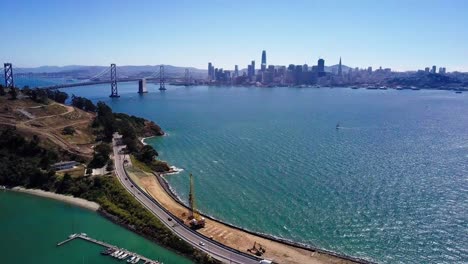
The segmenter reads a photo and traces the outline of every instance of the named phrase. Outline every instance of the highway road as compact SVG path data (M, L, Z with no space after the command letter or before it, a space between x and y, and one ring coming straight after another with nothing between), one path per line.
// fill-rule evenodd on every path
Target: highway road
M114 134L113 145L113 149L116 175L124 187L144 206L151 212L180 238L192 245L192 246L201 250L215 258L225 263L259 264L259 260L249 255L240 253L230 248L203 236L182 223L167 211L151 197L140 189L140 187L136 186L131 179L127 177L127 174L124 168L125 155L118 153L124 146L116 146L116 140L119 136ZM200 245L201 241L204 245ZM173 219L170 222L169 219Z

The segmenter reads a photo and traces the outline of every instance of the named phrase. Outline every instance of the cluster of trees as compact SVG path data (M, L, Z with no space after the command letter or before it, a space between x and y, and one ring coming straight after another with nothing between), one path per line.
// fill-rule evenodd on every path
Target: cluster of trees
M163 133L159 126L142 118L121 113L113 113L112 109L103 102L98 102L94 109L97 115L92 125L96 133L97 139L98 141L111 142L114 132L119 132L122 136L122 141L126 146L126 150L129 154L133 154L138 159L146 164L155 171L162 172L171 170L167 163L155 159L158 155L157 151L150 146L144 146L138 139L138 137L145 136L148 130L155 135L162 135ZM96 157L96 151L93 160L91 166L96 166L94 160L98 160L100 165L104 166L102 157ZM85 101L89 99L73 96L71 100L81 101Z
M5 90L5 88L4 86L0 84L0 96L6 96L8 92L8 95L10 95L10 99L15 100L17 99L18 94L18 90L17 88L9 89L7 93Z
M30 89L29 86L24 86L22 90L22 93L30 98L34 101L39 103L46 104L48 103L48 99L50 99L62 104L64 104L68 98L68 94L64 92L62 92L58 90L47 90L35 88L36 89Z
M40 188L48 190L54 185L55 176L55 171L49 166L58 161L59 157L55 151L46 149L39 145L40 141L38 137L34 136L30 141L21 136L14 128L5 128L0 131L0 184L8 186L16 186L20 185L32 188Z
M62 134L67 135L74 135L76 132L75 128L71 126L67 126L62 129Z
M107 165L109 161L109 156L112 151L111 146L107 143L101 143L97 145L96 145L94 149L94 153L93 158L88 165L88 168L101 168Z
M83 97L79 97L74 95L72 95L71 100L71 105L79 109L90 112L94 112L96 111L96 107L92 102L92 101L88 99Z

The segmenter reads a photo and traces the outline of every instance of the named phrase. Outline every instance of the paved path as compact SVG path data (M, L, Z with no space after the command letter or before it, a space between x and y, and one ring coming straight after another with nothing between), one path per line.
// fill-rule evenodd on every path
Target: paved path
M119 136L114 136L113 144L113 148L116 174L119 180L126 189L144 206L157 217L163 223L178 236L190 244L194 247L199 249L219 260L226 263L234 263L257 264L260 262L255 258L246 254L242 254L237 252L233 249L215 242L192 230L187 225L175 222L179 220L175 218L163 209L161 205L157 202L145 192L135 185L127 175L124 168L124 155L118 153L125 146L117 146L115 143L115 139ZM200 242L203 242L205 245L201 247ZM169 218L174 220L170 221L169 222Z

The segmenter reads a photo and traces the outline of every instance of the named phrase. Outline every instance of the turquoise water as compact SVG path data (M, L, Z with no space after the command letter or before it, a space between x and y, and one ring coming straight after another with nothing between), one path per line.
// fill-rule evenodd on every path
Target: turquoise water
M84 232L92 237L157 260L158 259L167 264L187 264L192 262L167 250L105 219L94 212L75 207L61 202L20 193L0 191L0 246L1 258L0 263L46 263L50 264L67 263L73 264L94 263L107 264L118 263L118 261L108 256L99 255L103 248L97 245L81 240L74 240L60 247L56 247L57 243L64 240L72 233Z
M109 85L68 89L69 92L108 102L115 111L125 112L155 120L169 135L148 140L160 153L161 158L185 170L180 174L169 176L168 180L181 199L188 200L188 173L194 173L198 207L203 211L225 221L256 231L383 263L468 263L468 251L468 93L458 94L446 91L417 91L330 89L219 87L169 87L166 92L158 92L155 85L148 86L150 93L142 96L136 94L137 83L119 84L120 99L108 99ZM334 129L339 121L341 129Z

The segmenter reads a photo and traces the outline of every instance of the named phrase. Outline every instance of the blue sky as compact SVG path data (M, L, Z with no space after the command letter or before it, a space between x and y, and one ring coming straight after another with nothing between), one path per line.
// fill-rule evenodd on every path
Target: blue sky
M468 1L396 0L391 1L363 0L322 1L270 0L228 1L216 0L210 1L194 0L190 1L168 0L128 1L86 0L76 1L42 0L38 1L10 0L0 0L0 15L2 19L2 40L0 44L0 62L11 62L18 67L25 67L45 65L107 65L112 62L118 65L144 65L165 64L205 68L210 60L217 67L232 69L236 63L243 69L253 59L259 64L263 48L267 51L268 63L279 65L308 63L314 65L319 57L324 58L327 65L336 64L341 56L344 64L356 67L381 66L399 70L421 69L427 66L445 66L450 71L457 70L468 71Z

